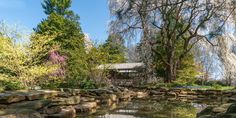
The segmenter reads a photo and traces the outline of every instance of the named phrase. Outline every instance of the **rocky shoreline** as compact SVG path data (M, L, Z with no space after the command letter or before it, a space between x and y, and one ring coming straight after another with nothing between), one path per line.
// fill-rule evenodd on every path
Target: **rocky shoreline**
M156 98L172 100L190 101L199 100L197 101L212 100L216 100L220 101L225 100L228 102L236 102L236 91L204 90L178 89L164 89L142 90L128 90L127 88L119 87L112 87L104 89L90 89L86 90L63 88L55 90L30 90L8 91L0 93L0 118L19 118L17 117L26 118L73 118L77 116L75 115L82 114L91 113L95 112L98 107L104 105L108 106L112 106L112 104L117 103L124 101L129 101L136 98L139 99L151 99ZM202 118L206 118L212 116L219 115L232 114L232 110L236 105L231 103L218 106L210 106L200 112L197 116Z

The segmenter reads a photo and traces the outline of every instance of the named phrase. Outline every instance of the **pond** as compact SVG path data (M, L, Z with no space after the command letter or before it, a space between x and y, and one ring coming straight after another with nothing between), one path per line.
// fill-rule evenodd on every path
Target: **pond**
M221 102L214 101L208 102L186 101L182 101L172 100L174 101L166 100L156 100L150 99L144 100L137 99L129 102L124 102L116 104L112 104L110 107L106 106L102 106L102 107L97 109L97 111L92 114L82 115L77 116L80 118L82 117L97 118L196 118L196 114L200 111L207 107L207 105L214 104L221 104Z

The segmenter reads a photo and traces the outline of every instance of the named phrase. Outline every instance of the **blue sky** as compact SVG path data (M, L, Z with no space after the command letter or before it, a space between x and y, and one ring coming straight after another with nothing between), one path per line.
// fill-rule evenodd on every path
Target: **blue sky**
M107 39L107 35L109 19L109 12L107 0L73 0L72 7L71 9L80 16L80 21L83 32L89 34L90 38L96 42L96 43L100 43ZM11 25L15 25L16 24L29 30L32 30L32 28L36 27L39 22L44 18L46 18L46 17L40 4L44 1L42 0L1 0L0 5L0 20L3 20L7 22L7 23Z

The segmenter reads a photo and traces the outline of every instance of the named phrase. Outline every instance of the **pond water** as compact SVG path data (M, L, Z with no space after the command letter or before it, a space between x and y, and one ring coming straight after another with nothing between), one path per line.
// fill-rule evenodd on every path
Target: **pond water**
M149 100L151 99L146 100L142 100L138 99L140 100L133 100L129 102L124 102L116 104L114 104L108 107L109 106L101 106L103 107L97 109L93 114L81 115L77 117L82 118L80 117L89 118L196 118L196 114L200 111L207 107L207 105L212 104L221 104L221 102L215 102L211 101L205 102L187 101L180 101L172 100L174 101L166 100Z

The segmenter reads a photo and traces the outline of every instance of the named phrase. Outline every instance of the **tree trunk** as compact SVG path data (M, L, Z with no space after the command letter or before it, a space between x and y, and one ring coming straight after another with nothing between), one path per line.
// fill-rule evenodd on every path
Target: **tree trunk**
M173 63L169 65L166 67L166 76L165 83L171 83L171 82L176 80L176 72L177 68L176 70L176 64Z

